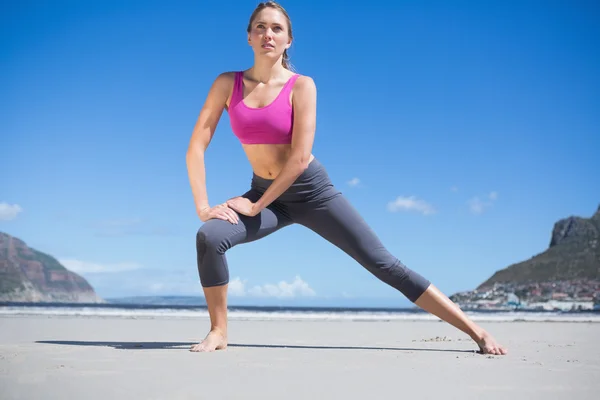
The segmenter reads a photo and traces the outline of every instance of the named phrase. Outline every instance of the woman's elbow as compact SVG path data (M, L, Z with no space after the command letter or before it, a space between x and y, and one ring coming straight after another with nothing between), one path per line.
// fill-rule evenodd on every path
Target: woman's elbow
M310 154L306 155L302 154L299 154L291 158L294 168L298 174L302 173L308 168L310 159Z
M189 147L187 151L186 152L185 158L185 162L188 167L196 165L200 162L203 162L204 158L204 152L203 150L196 147Z
M204 155L206 149L206 145L196 140L192 140L189 144L186 151L186 158L202 156Z

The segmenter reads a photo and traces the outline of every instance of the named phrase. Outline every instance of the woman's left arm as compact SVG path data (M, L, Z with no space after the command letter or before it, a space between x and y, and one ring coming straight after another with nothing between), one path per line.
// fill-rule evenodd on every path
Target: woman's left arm
M252 204L249 214L253 216L258 214L288 189L291 185L303 172L308 166L312 151L316 127L316 86L312 78L307 76L300 76L295 83L292 98L294 118L290 156L281 171L273 182L257 202Z

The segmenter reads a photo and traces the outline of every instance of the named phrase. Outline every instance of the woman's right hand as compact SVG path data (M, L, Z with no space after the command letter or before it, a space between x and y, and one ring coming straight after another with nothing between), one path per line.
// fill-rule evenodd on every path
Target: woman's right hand
M202 222L212 219L220 219L228 221L234 224L238 224L239 220L238 214L225 203L212 207L206 206L203 208L198 210L197 212Z

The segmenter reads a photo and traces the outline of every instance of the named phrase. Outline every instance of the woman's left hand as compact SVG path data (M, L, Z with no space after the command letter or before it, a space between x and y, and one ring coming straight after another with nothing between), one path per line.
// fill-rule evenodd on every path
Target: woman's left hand
M259 213L256 209L256 204L244 197L239 196L228 200L226 203L232 209L241 214L252 217L257 215Z

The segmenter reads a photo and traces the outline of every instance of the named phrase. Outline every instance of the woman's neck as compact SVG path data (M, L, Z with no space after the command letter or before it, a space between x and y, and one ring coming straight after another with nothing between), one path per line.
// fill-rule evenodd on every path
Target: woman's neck
M271 80L275 78L275 79L285 76L286 71L281 62L281 58L280 58L274 62L268 59L259 59L255 58L254 64L248 71L251 78L256 81L263 83L267 83Z

